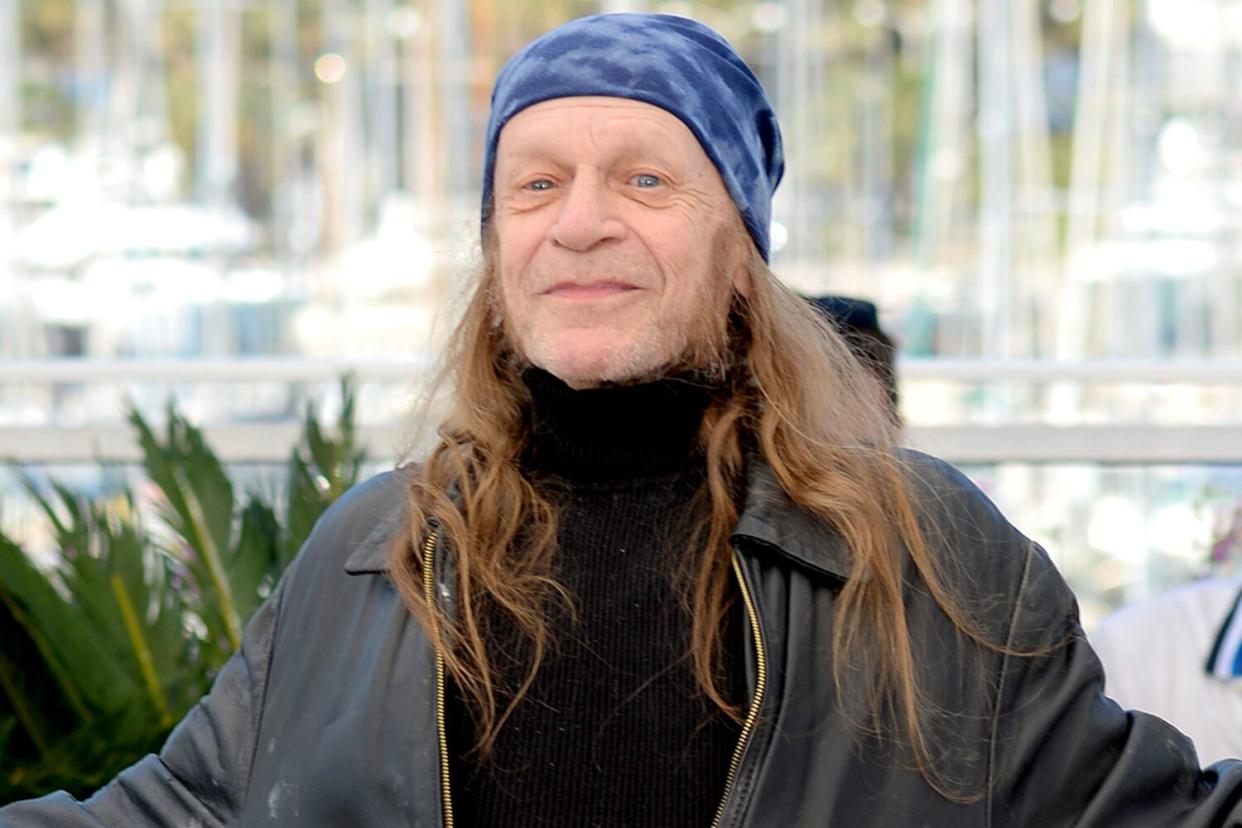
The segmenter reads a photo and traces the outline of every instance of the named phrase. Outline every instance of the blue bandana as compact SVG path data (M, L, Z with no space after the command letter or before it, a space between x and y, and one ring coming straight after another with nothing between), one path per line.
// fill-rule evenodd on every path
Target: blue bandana
M718 170L764 260L770 259L769 231L772 195L784 172L782 145L776 117L758 79L723 37L701 23L682 17L660 14L619 13L578 18L543 35L515 55L500 72L492 96L483 175L483 222L490 212L496 148L501 129L517 112L545 100L576 96L612 96L646 102L666 110L686 123Z

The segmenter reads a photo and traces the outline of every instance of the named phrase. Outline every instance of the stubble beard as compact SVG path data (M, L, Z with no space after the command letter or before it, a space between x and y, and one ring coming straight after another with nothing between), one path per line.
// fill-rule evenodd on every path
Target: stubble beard
M684 378L697 384L714 385L722 384L735 361L730 334L730 318L734 303L732 284L726 269L717 262L712 265L713 277L703 282L692 302L695 311L672 328L672 320L659 318L657 314L649 312L639 325L642 334L627 341L624 347L612 353L588 376L575 376L553 360L532 358L522 346L522 338L502 312L498 274L494 266L489 268L493 325L498 334L501 354L518 373L537 366L578 388L593 385L634 385L670 377Z

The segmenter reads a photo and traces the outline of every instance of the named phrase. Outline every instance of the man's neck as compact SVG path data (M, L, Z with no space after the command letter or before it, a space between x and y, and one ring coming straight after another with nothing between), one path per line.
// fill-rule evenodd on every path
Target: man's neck
M715 389L675 377L642 384L575 390L548 372L536 368L527 370L522 376L533 396L532 437L522 463L533 472L575 480L601 480L646 476L683 470L698 462L697 437L702 418Z

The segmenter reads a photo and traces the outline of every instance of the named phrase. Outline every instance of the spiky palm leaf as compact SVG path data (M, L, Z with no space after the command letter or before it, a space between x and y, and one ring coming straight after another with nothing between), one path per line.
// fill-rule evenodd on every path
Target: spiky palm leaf
M141 755L157 749L171 726L203 692L239 638L243 622L268 592L323 510L356 480L364 458L354 441L354 396L351 382L342 380L342 410L335 439L326 435L309 407L301 442L289 463L284 527L274 508L254 493L239 501L231 481L199 431L169 405L163 439L135 410L130 413L149 479L155 484L162 525L146 526L130 492L95 502L53 482L49 495L27 477L27 487L45 515L61 553L55 570L36 568L18 545L0 533L0 803L61 788L81 797Z
M164 520L187 548L183 556L199 587L207 596L201 607L208 630L223 632L224 641L213 642L226 653L239 648L243 618L236 605L224 557L231 546L234 518L234 496L232 484L218 459L207 446L200 430L189 423L170 402L168 407L165 440L161 442L151 427L134 407L130 409L129 420L137 432L145 471L163 495L161 510Z
M163 735L198 696L205 675L188 656L192 645L182 629L185 610L176 592L168 588L168 561L147 539L128 491L111 502L93 502L55 485L55 503L27 478L27 487L48 518L61 551L58 569L46 574L31 565L9 539L0 540L6 594L13 608L7 615L43 660L26 658L4 684L10 705L36 755L16 766L0 759L0 774L14 783L46 784L62 778L93 779L92 769L121 759L132 761ZM14 691L44 671L57 679L59 693L41 698L32 710ZM52 739L37 731L36 712L45 706L72 711L72 718L61 715ZM0 668L12 666L6 653L18 651L7 639L0 655ZM98 746L83 753L82 744Z
M365 453L356 443L355 420L356 397L352 379L347 376L340 383L342 406L337 419L335 440L325 436L312 406L308 404L304 421L303 439L292 452L288 466L286 536L281 554L286 562L296 554L317 520L332 502L356 483L365 459Z
M72 709L63 686L64 676L55 675L53 664L47 659L31 631L27 613L6 585L0 585L0 791L4 788L5 773L14 770L6 767L2 757L45 757L55 745L57 735L73 727L82 720L78 709ZM0 535L0 567L16 562L19 567L27 564L23 555L18 562L13 543Z

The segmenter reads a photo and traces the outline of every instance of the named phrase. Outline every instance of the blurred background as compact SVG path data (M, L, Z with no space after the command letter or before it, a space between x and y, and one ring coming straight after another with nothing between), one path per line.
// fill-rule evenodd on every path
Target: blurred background
M19 465L0 472L0 529L35 551L53 539L14 470L61 479L95 495L137 484L139 450L126 423L126 400L157 422L169 397L203 430L220 459L256 486L290 454L307 400L336 417L343 371L356 377L358 433L372 469L389 465L410 443L410 414L476 253L480 163L491 83L506 58L532 37L572 17L600 11L660 11L697 17L727 35L760 75L781 116L789 166L774 209L775 270L803 292L869 298L900 349L901 406L911 442L964 466L1022 530L1046 545L1079 593L1088 622L1112 607L1242 560L1242 0L791 0L760 2L413 0L0 0L0 454Z

